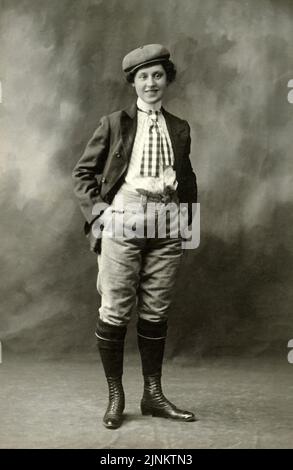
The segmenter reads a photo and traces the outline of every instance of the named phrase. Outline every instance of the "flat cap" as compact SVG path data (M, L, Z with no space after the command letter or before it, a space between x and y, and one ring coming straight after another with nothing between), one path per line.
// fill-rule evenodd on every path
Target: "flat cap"
M148 44L133 50L127 54L124 58L122 62L122 67L123 71L127 73L136 69L146 64L163 60L169 59L170 53L167 48L162 45L158 44Z

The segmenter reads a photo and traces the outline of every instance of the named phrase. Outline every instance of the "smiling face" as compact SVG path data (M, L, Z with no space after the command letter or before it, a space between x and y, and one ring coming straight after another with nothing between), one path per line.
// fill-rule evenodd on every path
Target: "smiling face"
M139 97L145 102L149 104L153 104L161 100L167 88L168 84L166 73L164 67L160 64L153 64L155 65L146 66L139 69L135 75L133 84L132 84L135 88L138 97Z

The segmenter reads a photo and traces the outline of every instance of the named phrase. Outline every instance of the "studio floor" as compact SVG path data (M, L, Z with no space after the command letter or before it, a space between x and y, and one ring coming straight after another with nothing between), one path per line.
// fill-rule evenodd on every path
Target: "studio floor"
M68 356L47 360L25 356L3 357L0 367L1 386L0 395L0 448L89 448L94 449L141 448L190 449L205 448L293 448L293 367L286 360L245 358L225 358L210 360L199 360L193 367L182 358L167 363L164 368L163 382L165 395L176 404L195 412L199 420L193 423L181 423L159 418L143 417L140 413L139 404L142 388L142 382L138 357L127 357L124 376L126 399L125 421L122 427L116 430L106 430L101 423L107 401L107 391L101 367L95 355Z

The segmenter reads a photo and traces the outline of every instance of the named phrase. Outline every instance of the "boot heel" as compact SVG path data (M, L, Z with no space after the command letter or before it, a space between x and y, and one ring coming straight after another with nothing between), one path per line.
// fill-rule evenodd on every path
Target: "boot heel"
M141 411L142 415L152 415L152 411L148 406L143 403L141 403Z

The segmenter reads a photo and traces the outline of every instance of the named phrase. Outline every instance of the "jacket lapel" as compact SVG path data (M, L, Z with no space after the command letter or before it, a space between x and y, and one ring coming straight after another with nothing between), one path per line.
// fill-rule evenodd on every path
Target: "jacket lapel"
M162 107L162 112L165 119L170 138L171 141L174 154L174 159L175 161L174 168L176 172L179 172L181 161L182 140L180 137L181 128L182 127L178 126L178 121L169 113Z
M137 110L136 103L128 108L124 109L121 114L121 120L120 124L121 128L121 135L123 146L124 152L127 159L129 161L133 146L136 133L137 125Z

